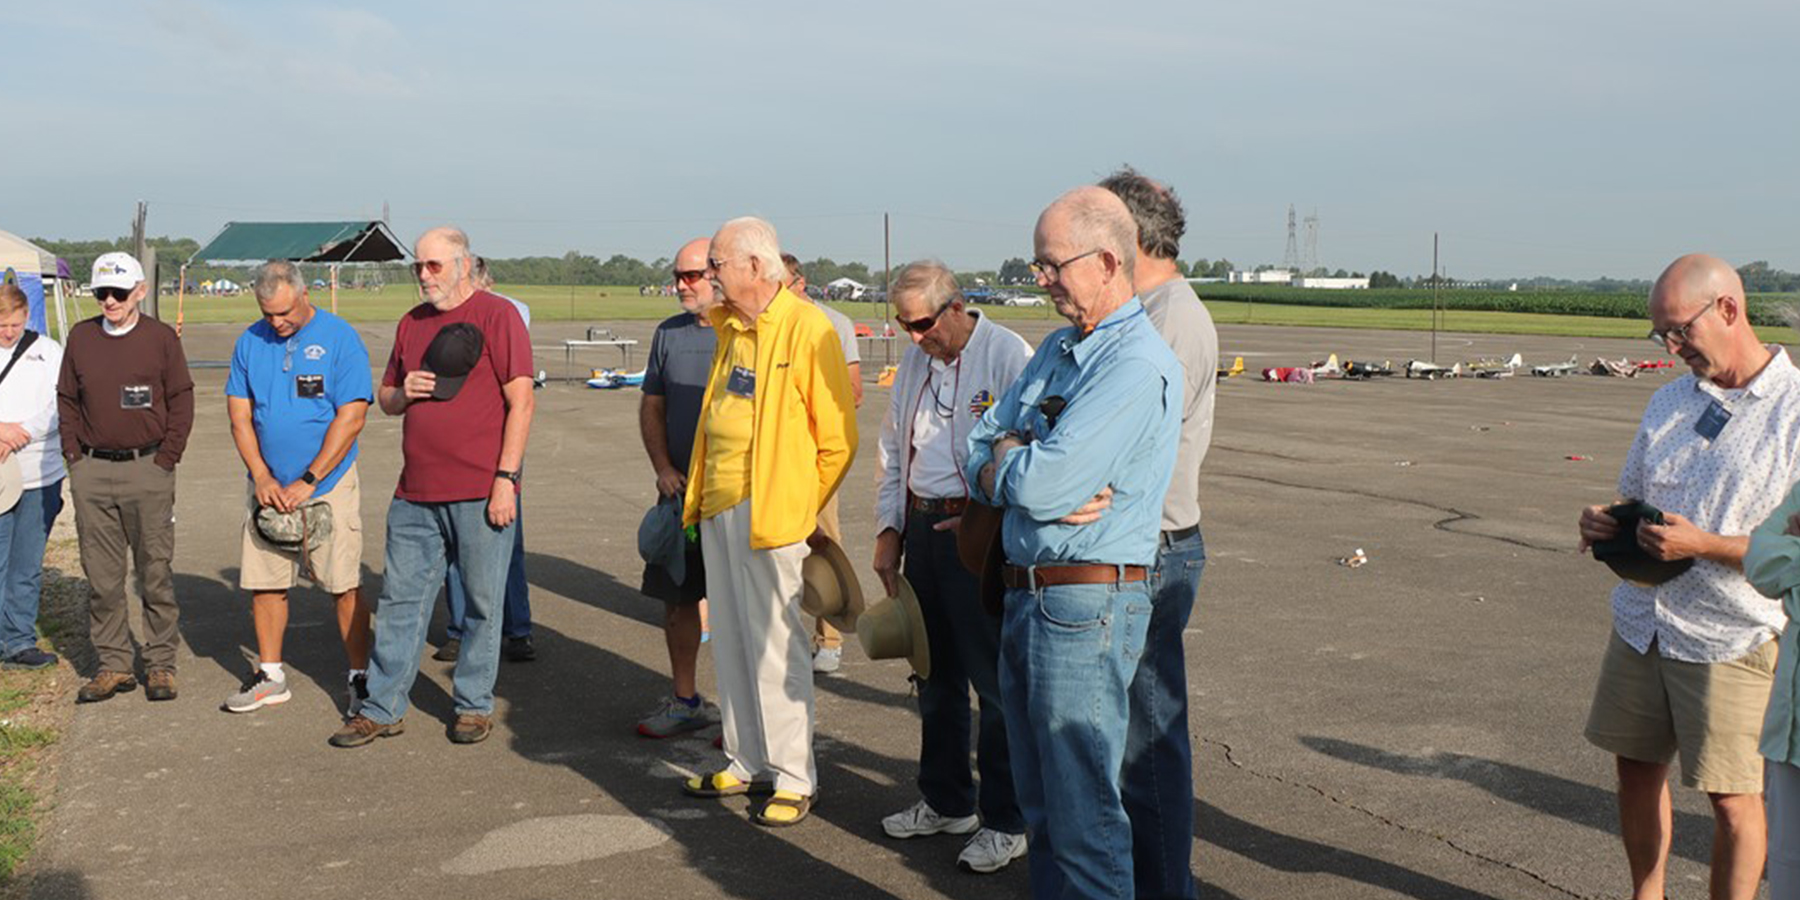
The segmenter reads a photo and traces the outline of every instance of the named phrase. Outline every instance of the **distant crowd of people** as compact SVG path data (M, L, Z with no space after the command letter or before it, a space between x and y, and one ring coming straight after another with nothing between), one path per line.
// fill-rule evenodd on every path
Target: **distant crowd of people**
M1194 794L1185 637L1205 563L1199 476L1212 434L1219 344L1213 322L1176 263L1186 218L1172 189L1128 168L1053 201L1035 222L1033 272L1067 325L1033 347L967 301L947 266L923 259L899 270L890 298L909 345L892 377L878 444L873 569L886 598L867 607L843 553L838 498L855 456L863 379L851 321L809 299L799 265L763 219L737 218L676 251L671 284L683 311L655 328L638 420L660 499L640 527L644 595L662 602L672 685L636 729L653 740L719 727L723 764L682 783L691 797L755 796L752 820L776 828L806 822L822 790L814 754L814 677L840 667L844 627L914 666L921 724L916 799L880 822L892 838L964 835L958 865L986 874L1027 856L1034 897L1193 897ZM263 316L237 340L225 388L231 436L246 468L239 586L248 593L259 659L225 709L243 714L291 699L282 658L288 592L303 575L332 595L347 660L344 720L329 743L349 749L401 734L440 587L447 596L449 633L433 656L454 662L452 742L472 745L490 736L499 662L535 659L523 546L521 480L534 406L528 307L498 295L463 231L440 226L417 239L413 268L423 301L403 316L378 384L360 336L343 320L312 305L298 268L281 260L262 265L251 284ZM1693 369L1652 397L1620 478L1620 501L1583 510L1580 537L1624 574L1586 736L1617 757L1622 830L1635 897L1661 897L1671 834L1669 767L1679 757L1683 783L1707 792L1715 811L1713 897L1752 897L1766 865L1774 897L1800 898L1800 747L1792 618L1800 606L1800 377L1782 349L1756 340L1736 272L1713 257L1685 256L1665 270L1648 299L1653 338ZM176 333L137 310L146 288L136 259L113 252L95 262L92 286L102 314L70 329L66 348L23 327L29 308L16 286L0 289L0 506L0 655L9 669L53 665L34 633L43 550L69 478L99 664L77 699L94 703L139 687L125 593L127 553L141 578L143 687L151 701L176 698L177 605L172 579L175 475L194 422L193 383ZM361 595L362 519L358 442L371 404L402 420L402 471L387 508L383 589L374 604ZM717 703L700 692L697 655L711 632Z

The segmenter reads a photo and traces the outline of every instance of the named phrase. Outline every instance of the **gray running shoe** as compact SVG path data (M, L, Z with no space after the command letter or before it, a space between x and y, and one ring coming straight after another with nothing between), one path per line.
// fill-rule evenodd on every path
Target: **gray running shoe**
M664 698L658 708L638 723L637 730L642 737L661 739L701 729L720 722L720 713L717 706L699 695L699 705L692 707L672 695Z
M227 697L224 704L226 710L235 713L248 713L269 705L277 705L292 698L285 681L275 681L259 668L245 681L240 692Z

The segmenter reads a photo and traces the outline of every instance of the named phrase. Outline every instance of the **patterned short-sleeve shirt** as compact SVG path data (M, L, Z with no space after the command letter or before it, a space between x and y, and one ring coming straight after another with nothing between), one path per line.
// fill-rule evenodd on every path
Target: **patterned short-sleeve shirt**
M1724 536L1746 536L1779 504L1800 475L1800 376L1784 349L1772 344L1773 358L1746 387L1730 391L1689 374L1659 389L1649 402L1619 478L1619 494L1685 516L1703 531ZM1643 587L1622 581L1613 591L1614 627L1620 638L1642 654L1655 642L1662 656L1686 662L1710 663L1738 659L1781 631L1784 617L1779 603L1758 593L1739 570L1699 559L1687 572L1656 587Z

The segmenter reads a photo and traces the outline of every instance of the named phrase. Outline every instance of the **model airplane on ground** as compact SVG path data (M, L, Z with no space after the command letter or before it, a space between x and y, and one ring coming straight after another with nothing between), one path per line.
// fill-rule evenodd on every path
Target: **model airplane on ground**
M1227 368L1221 367L1217 369L1217 377L1221 379L1242 375L1245 370L1244 358L1238 355L1235 359L1231 367Z
M1558 364L1546 364L1532 367L1531 371L1534 376L1543 377L1560 377L1575 374L1577 369L1577 357L1572 355L1567 362Z
M588 387L598 389L617 389L625 387L641 387L644 380L645 372L641 370L635 373L629 373L615 369L595 369L591 378L585 382Z
M1503 360L1488 358L1479 359L1467 364L1467 371L1476 377L1491 379L1512 377L1518 369L1523 367L1524 363L1521 354L1515 353L1510 358Z
M1444 367L1431 363L1418 360L1413 360L1408 362L1405 368L1406 378L1421 378L1427 380L1435 380L1461 377L1465 374L1463 365L1459 363L1450 367Z

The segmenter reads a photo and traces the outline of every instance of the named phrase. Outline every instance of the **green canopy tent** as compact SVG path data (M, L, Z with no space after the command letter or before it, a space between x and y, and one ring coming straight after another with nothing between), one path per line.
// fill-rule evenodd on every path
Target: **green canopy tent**
M346 263L378 263L406 260L410 255L385 222L378 221L281 223L231 222L182 265L178 290L177 332L181 329L186 283L186 268L197 263L230 264L251 264L277 259L299 262L328 264L331 272L332 312L337 312L338 267Z

